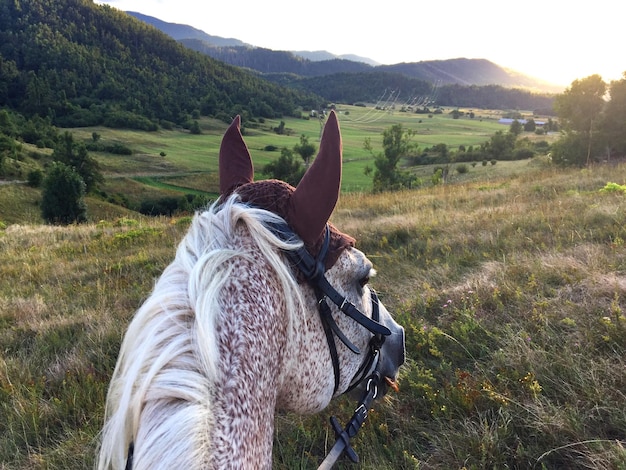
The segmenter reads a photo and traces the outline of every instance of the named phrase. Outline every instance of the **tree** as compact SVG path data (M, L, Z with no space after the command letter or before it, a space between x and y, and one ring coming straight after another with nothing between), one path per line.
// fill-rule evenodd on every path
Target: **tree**
M523 127L519 120L515 119L511 124L509 128L509 132L517 137L518 136L522 133Z
M202 134L201 127L200 129L199 122L196 120L194 120L191 125L189 131L190 129L190 133L196 135Z
M597 144L598 136L594 134L594 128L598 125L600 116L605 105L604 96L606 92L606 84L599 75L595 74L580 80L574 80L569 88L555 98L554 108L561 121L563 127L567 134L578 134L581 139L570 139L570 143L578 140L585 148L586 159L579 161L581 153L576 151L577 158L564 159L573 164L589 164L592 151Z
M14 137L17 135L17 127L13 121L12 117L6 109L0 109L0 133L6 134L7 136Z
M373 188L374 192L378 192L390 190L397 190L406 187L410 187L415 180L415 178L407 172L399 170L397 166L401 158L410 156L411 153L417 150L417 145L411 142L411 138L415 135L415 132L409 129L405 129L401 124L395 124L383 132L383 153L376 154L374 163L375 167L373 178ZM372 151L370 139L366 139L364 146L366 150Z
M264 167L263 172L273 178L287 182L293 186L297 186L304 174L305 170L300 161L297 160L291 150L287 148L283 148L281 152L281 156L276 160L268 164Z
M61 162L74 168L81 177L85 184L87 193L91 191L100 183L104 182L104 177L100 171L100 167L97 161L88 154L86 146L83 144L75 142L72 134L66 131L60 138L56 146L52 155L53 160Z
M527 121L524 125L524 131L527 132L534 132L536 129L536 121L535 123L534 119L531 118L527 120Z
M86 185L78 173L71 167L60 162L54 162L51 167L43 182L42 200L41 204L42 216L47 222L55 224L65 224L85 222L87 220L86 213L86 205L84 199L86 191Z
M508 160L512 159L512 155L516 140L516 134L509 131L505 133L501 130L496 132L484 146L485 157L489 157L493 159L502 160Z
M551 157L553 162L560 165L584 165L587 155L586 146L586 140L581 133L568 133L551 145Z
M273 128L274 132L280 135L286 134L285 133L285 122L281 120L278 126Z
M304 162L307 169L310 164L310 158L316 153L317 147L313 144L309 143L308 138L304 134L300 136L300 143L294 146L294 151L300 155Z
M624 132L624 124L626 121L626 72L624 72L622 79L611 82L609 88L610 101L607 103L603 117L601 121L600 126L609 148L617 152L621 155L626 155L626 135Z
M449 160L449 149L446 143L440 143L435 145L430 149L434 152L438 153L440 158L438 159L442 162L448 162Z

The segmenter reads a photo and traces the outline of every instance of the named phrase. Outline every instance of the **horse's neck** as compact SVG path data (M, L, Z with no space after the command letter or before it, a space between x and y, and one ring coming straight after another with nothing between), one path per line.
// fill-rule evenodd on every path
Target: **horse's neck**
M216 380L214 408L215 429L212 433L212 450L215 468L246 468L246 464L258 468L271 468L271 463L275 409L283 357L282 353L286 347L286 329L285 306L279 287L271 277L259 272L264 266L241 261L245 265L235 267L238 276L231 276L223 289L227 293L222 300L223 304L216 324L219 352L218 376Z

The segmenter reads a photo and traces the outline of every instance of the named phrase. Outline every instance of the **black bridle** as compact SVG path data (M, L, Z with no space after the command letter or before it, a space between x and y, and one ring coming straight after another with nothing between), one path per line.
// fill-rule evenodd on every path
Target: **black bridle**
M380 322L380 314L378 296L374 290L370 289L372 308L372 317L368 317L336 290L325 277L325 261L330 243L330 230L327 224L323 244L317 257L312 256L304 246L294 250L286 250L285 253L293 265L298 268L308 283L313 287L318 303L318 309L327 340L333 365L335 383L333 394L337 392L340 382L340 366L335 337L339 338L349 350L356 354L360 354L360 350L351 342L339 328L332 315L328 300L335 304L342 312L370 331L373 335L368 344L368 354L352 379L346 392L350 391L363 382L367 381L363 394L348 424L343 429L334 416L329 419L335 433L336 441L333 447L318 469L330 469L344 451L353 462L358 462L358 456L350 445L350 439L356 435L367 417L369 406L378 395L378 387L381 377L376 367L380 356L380 351L385 339L392 332ZM291 241L300 239L287 224L272 224L269 229L283 241Z
M328 343L332 361L335 378L334 394L338 390L340 379L340 368L335 337L339 338L344 345L355 354L360 354L360 350L348 339L335 322L328 301L332 302L345 314L361 325L373 334L368 346L369 350L366 358L351 381L347 391L351 390L364 380L377 361L385 337L391 334L390 330L379 322L380 318L378 297L374 290L370 288L372 307L372 314L371 318L362 313L359 309L333 287L325 277L325 259L328 253L330 242L330 230L328 224L325 230L324 239L319 254L315 257L308 252L304 245L295 250L285 250L286 255L294 266L298 269L309 284L313 287L318 303L318 308ZM272 232L283 241L299 240L299 238L286 223L269 225Z

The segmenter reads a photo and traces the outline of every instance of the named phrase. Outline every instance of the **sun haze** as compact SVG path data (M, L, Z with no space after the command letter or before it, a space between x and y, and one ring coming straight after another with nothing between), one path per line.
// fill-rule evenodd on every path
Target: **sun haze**
M251 45L277 50L324 50L336 54L355 54L386 64L457 58L461 57L487 59L501 66L559 85L569 85L573 80L599 73L605 81L620 79L626 68L626 61L613 53L622 42L622 17L619 4L608 0L597 0L592 5L562 0L538 3L527 2L517 3L494 0L440 0L436 2L418 2L410 1L365 3L353 1L320 0L303 8L275 5L255 0L240 0L235 5L230 2L219 2L199 9L196 0L110 0L98 1L124 11L135 11L168 22L190 25L212 35L239 39Z

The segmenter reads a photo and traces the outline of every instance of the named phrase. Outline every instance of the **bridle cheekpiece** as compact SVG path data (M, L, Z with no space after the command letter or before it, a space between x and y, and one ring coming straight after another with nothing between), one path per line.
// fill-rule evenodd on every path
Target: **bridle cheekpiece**
M344 334L334 320L328 300L335 304L340 311L361 325L373 334L368 344L368 354L352 379L346 393L366 381L365 389L353 416L345 428L342 428L336 418L332 416L330 421L336 436L336 442L319 469L331 468L344 451L353 462L358 462L358 456L350 445L350 439L355 436L366 418L369 406L378 395L378 385L382 377L376 369L382 345L391 331L380 322L380 316L378 296L374 290L370 289L372 308L371 318L366 315L331 285L325 276L325 258L330 241L330 230L327 224L325 231L323 244L317 256L311 255L304 245L297 249L284 252L293 267L297 268L308 283L312 286L317 299L318 309L328 344L334 371L334 395L337 391L340 383L340 367L335 336L350 350L357 355L361 352ZM268 227L280 240L289 241L300 239L286 223L274 224Z

